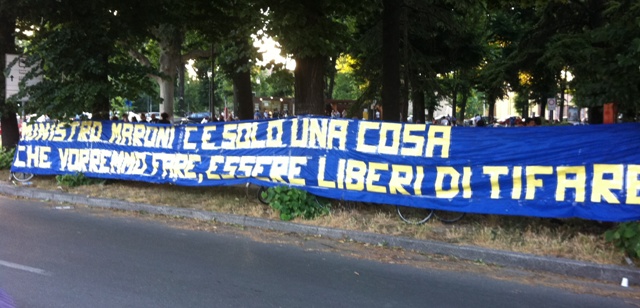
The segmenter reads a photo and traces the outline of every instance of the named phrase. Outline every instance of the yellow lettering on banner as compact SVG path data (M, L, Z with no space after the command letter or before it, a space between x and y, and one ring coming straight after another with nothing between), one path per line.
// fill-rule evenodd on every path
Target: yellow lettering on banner
M430 125L428 132L428 138L426 150L426 157L434 157L435 146L440 146L440 158L448 158L449 154L451 138L451 126L435 125Z
M39 158L38 147L36 146L30 146L30 145L26 147L26 167L35 167L37 164Z
M490 199L499 199L501 191L499 181L499 177L502 175L508 175L509 171L509 168L505 166L483 166L483 174L487 174L490 175L491 192Z
M252 140L251 136L255 136L255 132L253 130L253 122L243 122L238 124L237 129L237 137L236 148L241 149L246 149L253 148Z
M222 149L235 149L236 147L236 142L237 134L236 132L237 128L237 124L226 124L225 123L224 128L222 135L223 140L221 146Z
M627 184L626 199L626 204L640 204L640 194L639 196L640 188L640 181L639 177L640 173L640 165L628 165L627 169L626 186Z
M526 166L525 170L526 174L526 189L525 200L531 200L535 199L535 193L537 187L543 188L543 182L541 179L537 179L536 175L553 175L553 168L550 166Z
M111 151L99 149L93 149L90 154L90 160L89 158L90 163L87 169L89 172L98 173L109 173L109 169L107 165L107 159L110 155Z
M116 122L112 122L111 125L111 135L109 141L109 143L118 144L122 144L123 142L124 137L122 134L122 130L124 123Z
M196 154L189 154L181 157L183 157L182 164L182 165L178 167L182 170L183 170L183 174L186 179L197 179L197 174L194 172L195 164L201 162L201 156Z
M309 122L307 118L302 119L293 119L291 129L291 147L300 147L304 148L307 147L309 135ZM302 137L298 138L298 133L301 129L301 136ZM300 129L300 122L302 122L303 127Z
M33 167L42 168L51 168L51 163L49 159L49 154L51 151L51 147L43 146L35 146L29 145L25 146L19 145L17 148L17 152L15 156L15 160L12 164L16 167L25 167L29 168ZM26 153L26 158L24 161L20 160L20 153Z
M403 141L403 145L400 153L404 156L422 156L425 142L425 138L422 136L416 136L411 133L418 132L424 132L426 128L426 124L406 124L403 133L402 137Z
M81 122L78 137L78 141L100 141L102 132L102 123L94 121L90 121L86 122Z
M226 156L224 162L224 166L222 171L224 172L221 176L222 179L230 179L235 178L238 165L240 161L240 157L236 156Z
M258 176L264 172L264 166L271 165L272 161L272 157L259 156L257 157L256 158L256 164L251 173L251 177L252 177L260 179L266 179L267 178L261 177Z
M61 124L59 123L54 126L54 127L51 140L54 141L64 141L67 135L67 129L63 126L66 124Z
M255 165L257 158L256 156L243 156L241 157L240 158L239 165L237 170L238 172L238 176L245 177L250 177Z
M344 189L345 178L346 162L344 159L339 159L338 164L338 168L337 183L338 189Z
M380 124L382 122L370 121L358 121L359 128L358 126L358 132L356 150L361 152L368 153L376 154L376 146L366 144L365 141L366 141L365 137L368 130L379 130Z
M394 123L382 122L380 129L380 140L378 152L382 154L395 155L399 154L400 142L400 136L402 128L402 124L398 123ZM390 132L391 134L391 143L389 146L387 139Z
M223 156L211 156L210 160L210 164L206 174L207 179L212 179L216 180L220 179L220 176L216 173L220 173L218 171L218 167L219 165L223 165L225 160Z
M318 183L318 186L322 187L331 188L336 188L336 182L334 181L328 181L324 179L324 177L326 173L326 157L319 157L319 170L317 179Z
M21 129L21 138L24 140L33 140L33 135L32 137L33 131L33 124L23 123Z
M212 132L216 131L217 127L217 125L206 125L208 126L204 126L203 130L202 139L202 146L201 144L202 149L207 150L214 150L218 149L218 146L213 142L210 141L215 138L213 138ZM185 136L185 140L188 139Z
M366 190L372 192L383 193L387 193L386 187L380 185L376 185L373 183L380 182L380 174L376 171L385 171L389 170L388 165L383 163L369 162L366 180Z
M173 126L163 126L157 128L157 133L156 142L155 140L154 144L156 147L169 149L173 148L173 143L175 136L175 127Z
M350 121L344 120L335 119L330 121L328 133L328 148L333 150L333 142L336 138L338 141L338 150L346 150L347 133L348 133L347 129Z
M404 187L411 187L411 183L413 179L413 171L411 166L405 165L392 165L391 178L389 182L389 194L394 194L411 195Z
M146 125L141 123L139 124L133 123L132 126L132 145L135 146L144 146L145 144Z
M460 173L452 167L444 166L436 167L437 173L435 186L436 196L438 198L453 198L459 193L459 189L458 185L460 178ZM451 176L450 187L449 191L444 189L444 180L446 176Z
M257 135L259 131L259 122L251 122L252 128L252 132L250 141L251 143L251 147L255 149L258 149L265 148L267 141L265 140L257 140ZM276 121L272 121L270 122L274 122Z
M275 182L286 183L286 181L282 177L287 175L288 173L289 162L287 157L274 157L272 163L269 174L270 179Z
M327 148L328 124L329 119L304 119L309 121L309 141L308 148Z
M44 139L43 133L44 135L45 133L48 137L48 130L46 130L42 129L42 124L47 124L48 126L48 123L34 123L30 124L25 124L22 128L22 138L25 140L40 140Z
M366 163L362 161L352 160L348 160L346 164L345 175L346 189L351 190L359 191L363 191L365 186L365 180L367 171L367 167Z
M125 145L130 146L132 146L134 142L133 141L134 136L133 135L134 129L134 125L131 123L124 123L123 126L123 136L124 134L127 138L127 141Z
M181 154L159 153L153 153L152 158L153 164L156 165L156 169L161 162L162 166L162 176L174 179L198 179L198 175L194 172L195 164L201 161L200 155L190 154ZM138 161L140 158L135 155Z
M18 145L16 151L15 159L13 163L14 166L17 167L26 167L26 161L24 161L20 160L20 153L22 152L26 152L26 146L22 145Z
M307 166L307 157L300 157L294 156L289 158L289 166L287 175L288 177L289 183L296 185L306 185L306 182L304 178L300 177L301 171L301 166Z
M565 201L565 191L568 189L575 189L575 196L574 200L577 202L584 202L586 195L585 189L586 185L586 168L583 166L560 166L556 168L557 178L556 201ZM569 179L568 175L572 175L575 177L573 179Z
M199 127L195 126L186 126L184 129L185 133L183 145L183 149L188 150L194 150L197 148L197 144L192 142L189 142L192 132L197 132ZM202 146L204 149L205 145L204 143L205 141L205 137L207 136L206 131L202 135L202 140L203 144Z
M417 166L416 169L416 179L414 183L414 194L419 196L422 195L421 189L424 178L424 171L422 166Z
M512 176L513 183L512 194L512 199L516 200L521 198L522 192L522 186L523 170L521 166L514 166Z
M471 177L472 173L471 171L471 167L464 167L463 169L462 184L463 194L463 198L469 199L472 195L471 184Z
M69 125L69 131L70 133L68 137L67 138L69 141L74 139L77 134L78 130L79 132L80 122L75 121L67 125Z
M152 174L158 174L159 168L159 164L155 159L153 160L152 161ZM113 163L112 164L112 169L113 167ZM113 157L112 160L113 161Z
M600 203L604 199L606 203L615 204L619 204L619 201L611 191L612 190L622 190L623 184L624 165L612 164L597 164L593 166L594 170L592 189L591 202ZM610 175L611 179L605 179L605 175Z
M283 120L278 120L274 121L269 121L266 134L267 139L266 142L266 147L272 147L270 148L280 147L284 146L282 142L284 131L283 124Z
M67 170L68 168L68 163L69 159L68 155L69 155L68 149L58 149L58 151L60 159L60 170Z
M38 160L37 167L42 168L51 168L51 163L49 160L49 154L51 151L51 147L41 146L43 147L36 147L38 148L37 153L38 151Z

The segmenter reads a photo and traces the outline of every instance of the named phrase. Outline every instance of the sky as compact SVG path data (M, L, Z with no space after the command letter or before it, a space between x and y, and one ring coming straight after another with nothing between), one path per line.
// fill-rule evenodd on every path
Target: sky
M268 63L273 60L277 63L284 63L286 68L292 71L294 70L296 64L294 59L282 57L280 54L281 51L278 43L274 41L271 37L264 35L261 41L254 37L254 46L258 48L258 52L263 54L263 60L257 62L258 65L262 65ZM196 77L196 73L193 67L194 60L189 60L186 66L190 78L195 79Z

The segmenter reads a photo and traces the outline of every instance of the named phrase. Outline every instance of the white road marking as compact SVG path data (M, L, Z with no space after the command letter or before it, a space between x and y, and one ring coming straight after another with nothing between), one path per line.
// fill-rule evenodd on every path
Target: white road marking
M18 264L0 260L0 266L3 266L11 268L25 271L37 274L48 276L52 275L51 274L44 270L36 268Z

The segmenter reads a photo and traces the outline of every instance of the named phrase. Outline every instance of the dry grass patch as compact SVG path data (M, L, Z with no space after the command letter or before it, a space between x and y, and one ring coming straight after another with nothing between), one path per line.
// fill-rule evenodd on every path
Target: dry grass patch
M451 225L446 225L434 220L422 225L411 225L403 223L396 215L395 207L386 205L366 205L358 203L333 201L330 215L307 221L297 219L293 222L327 227L369 232L427 240L432 240L464 245L474 245L488 248L566 258L603 264L624 264L624 254L605 241L603 235L606 230L612 228L615 224L575 219L560 220L529 217L516 217L492 215L468 215L460 221ZM189 187L161 184L109 180L104 185L92 185L69 188L59 187L54 176L36 176L32 181L31 187L53 190L64 190L70 193L95 197L116 199L149 204L195 209L278 220L280 214L257 201L257 186L247 189L244 185L219 187ZM9 178L9 171L0 171L0 175Z

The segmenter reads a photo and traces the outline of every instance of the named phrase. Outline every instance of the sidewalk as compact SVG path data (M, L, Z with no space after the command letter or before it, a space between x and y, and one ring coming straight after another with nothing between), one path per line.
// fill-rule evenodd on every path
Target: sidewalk
M110 199L94 198L57 191L50 191L33 188L16 186L7 182L0 182L0 195L21 197L47 201L86 205L92 207L130 211L142 211L153 214L184 217L272 230L284 232L291 232L310 235L318 235L333 239L350 239L357 242L374 244L385 243L389 246L430 254L446 255L465 260L475 261L480 260L484 263L513 268L517 268L532 271L542 271L569 276L599 280L619 284L623 278L627 278L630 286L640 284L640 271L632 267L605 265L577 261L568 259L544 257L507 251L493 250L472 246L462 246L432 241L428 241L363 232L321 227L250 217L204 211L136 203Z

